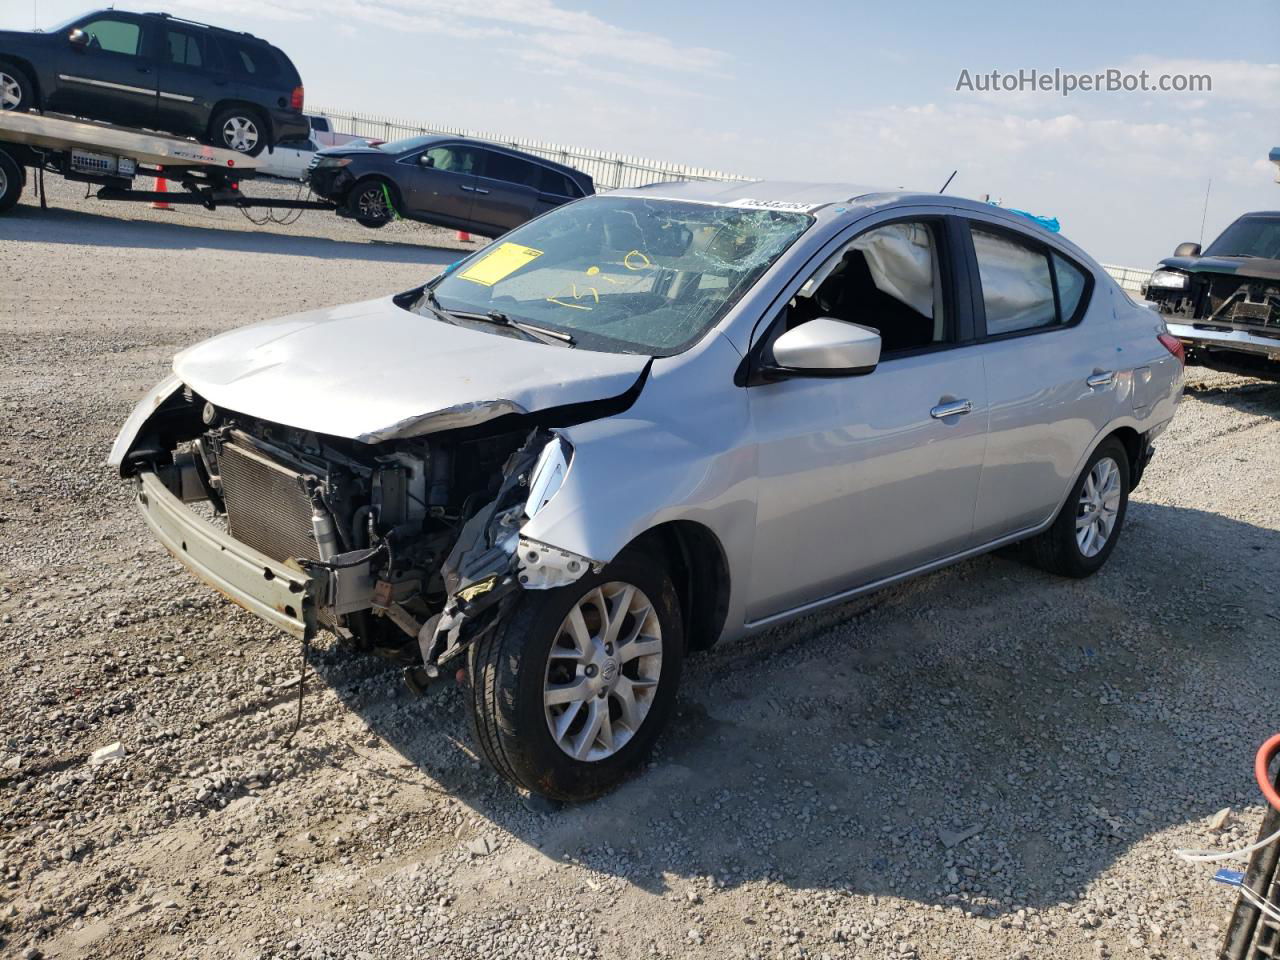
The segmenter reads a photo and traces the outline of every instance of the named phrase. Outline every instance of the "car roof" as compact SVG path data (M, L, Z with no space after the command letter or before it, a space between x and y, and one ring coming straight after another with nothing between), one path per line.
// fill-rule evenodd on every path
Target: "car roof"
M406 141L413 140L416 144L410 148L406 148L406 152L435 144L454 143L499 151L540 164L571 176L575 179L591 181L590 175L576 168L502 144L468 137L443 134L421 134L423 135L398 138ZM342 149L340 147L330 149Z

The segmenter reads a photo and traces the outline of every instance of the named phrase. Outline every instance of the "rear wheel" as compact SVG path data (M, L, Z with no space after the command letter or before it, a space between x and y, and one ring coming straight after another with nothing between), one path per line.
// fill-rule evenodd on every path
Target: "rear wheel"
M0 62L0 111L11 111L24 112L32 109L36 106L35 87L26 73L18 67L4 62Z
M24 184L23 172L21 166L6 152L0 149L0 214L5 213L17 203L23 190Z
M657 560L639 551L621 555L602 572L555 590L526 592L501 626L477 641L470 651L471 711L478 748L499 773L518 786L557 800L583 801L612 789L644 760L672 712L685 648L675 588Z
M249 156L258 156L267 145L267 126L261 115L252 109L240 107L229 107L218 112L211 121L209 140L212 146L234 150Z
M1080 578L1090 576L1104 565L1119 538L1127 510L1130 470L1127 452L1123 444L1113 436L1100 444L1087 462L1058 518L1051 527L1028 543L1028 550L1033 563L1045 570L1065 576Z
M357 182L348 193L347 204L348 210L353 218L362 226L373 229L383 227L395 217L395 210L390 188L386 182L376 178L369 178Z

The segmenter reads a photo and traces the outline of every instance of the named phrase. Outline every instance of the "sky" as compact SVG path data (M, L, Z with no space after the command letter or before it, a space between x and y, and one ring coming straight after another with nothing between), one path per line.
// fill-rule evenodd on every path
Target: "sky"
M1266 154L1280 143L1280 2L1239 0L1226 7L1186 0L1031 3L1009 0L962 4L949 0L790 0L786 4L675 0L243 0L147 0L140 5L255 33L285 49L303 74L309 106L382 114L430 125L450 126L691 164L756 178L833 181L934 191L957 169L950 192L1058 218L1065 234L1103 262L1146 268L1190 239L1207 241L1243 211L1280 208L1280 184ZM1091 74L1110 69L1151 75L1207 74L1212 90L1191 92L983 91L975 77L1021 70ZM92 8L74 0L0 0L0 29L46 28Z

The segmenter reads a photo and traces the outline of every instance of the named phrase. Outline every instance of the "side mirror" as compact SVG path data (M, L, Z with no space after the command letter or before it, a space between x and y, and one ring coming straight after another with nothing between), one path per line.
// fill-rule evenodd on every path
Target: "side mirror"
M430 168L434 168L435 164L434 158L424 153L418 157L418 163L423 167Z
M81 50L87 49L90 43L90 37L84 30L77 28L70 31L67 38L70 45L74 48Z
M1201 244L1192 242L1178 244L1173 255L1176 257L1197 257L1201 255Z
M882 342L879 333L871 328L826 317L820 317L804 323L781 335L773 344L774 367L765 370L766 376L775 379L791 377L830 377L869 374L879 363Z

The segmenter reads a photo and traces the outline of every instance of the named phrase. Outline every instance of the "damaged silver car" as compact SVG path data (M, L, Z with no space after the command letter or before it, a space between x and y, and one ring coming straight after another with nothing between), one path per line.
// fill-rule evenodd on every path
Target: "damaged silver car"
M157 538L197 576L283 631L308 641L321 629L401 661L415 690L463 671L479 751L515 785L558 799L585 799L612 787L642 760L671 714L684 655L998 546L1024 541L1031 560L1077 578L1097 571L1117 544L1127 502L1182 391L1180 347L1153 312L1136 306L1092 259L1065 240L994 207L956 199L818 184L663 184L583 199L527 223L415 291L236 329L177 355L171 375L139 403L117 440L110 460L137 488L138 505Z

